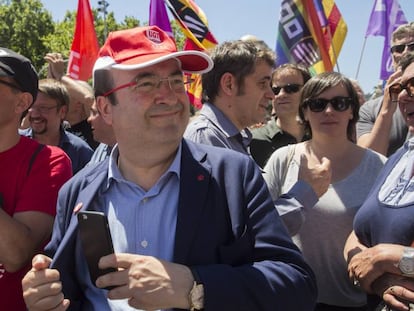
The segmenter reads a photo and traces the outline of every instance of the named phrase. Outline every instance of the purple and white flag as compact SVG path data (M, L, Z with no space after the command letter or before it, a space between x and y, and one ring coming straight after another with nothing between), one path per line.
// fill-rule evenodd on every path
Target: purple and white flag
M405 16L397 0L376 0L370 17L365 37L372 36L384 36L384 47L382 57L382 61L380 77L382 80L386 80L393 71L391 54L390 49L391 40L393 31L399 26L407 23Z

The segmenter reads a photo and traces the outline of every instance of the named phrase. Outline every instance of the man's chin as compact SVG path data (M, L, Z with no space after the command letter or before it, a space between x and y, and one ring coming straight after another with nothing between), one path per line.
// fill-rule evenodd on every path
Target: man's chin
M32 128L33 134L36 135L42 135L46 133L47 131L47 129L37 129L39 130Z

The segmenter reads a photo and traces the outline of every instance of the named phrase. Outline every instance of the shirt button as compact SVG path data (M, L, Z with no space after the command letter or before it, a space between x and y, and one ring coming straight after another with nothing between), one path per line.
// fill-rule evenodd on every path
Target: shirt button
M149 198L143 198L142 201L143 203L147 203L148 199Z
M144 241L141 241L141 245L144 249L145 248L148 246L148 242L146 240L142 240Z

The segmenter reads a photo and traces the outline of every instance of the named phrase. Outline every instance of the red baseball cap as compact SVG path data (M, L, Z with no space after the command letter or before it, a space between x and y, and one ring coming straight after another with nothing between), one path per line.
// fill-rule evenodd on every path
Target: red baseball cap
M210 71L213 66L213 62L209 56L204 52L193 50L178 51L174 42L166 33L156 26L147 26L111 32L99 52L98 58L94 66L94 70L114 68L121 70L130 70L144 68L161 62L170 59L177 59L181 65L181 69L185 72L201 74Z

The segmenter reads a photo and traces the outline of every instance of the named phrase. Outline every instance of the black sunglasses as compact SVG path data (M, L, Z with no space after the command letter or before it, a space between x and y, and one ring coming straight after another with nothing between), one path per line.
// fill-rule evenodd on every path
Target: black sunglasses
M272 92L273 90L274 95L278 95L282 89L287 93L290 94L298 92L301 89L302 85L296 84L288 84L284 86L276 86L272 87Z
M18 90L22 92L24 92L21 87L20 87L17 85L7 81L1 80L0 79L0 84L3 84L8 86L14 89Z
M402 90L406 90L408 95L413 98L414 94L414 77L412 77L404 84L398 83L394 84L389 87L389 93L397 95L402 92Z
M329 103L330 103L334 110L342 112L343 111L347 110L350 106L354 100L350 97L343 97L339 96L331 99L317 98L309 99L305 100L304 104L313 112L320 112L324 111Z
M395 45L391 47L391 52L393 53L398 52L396 53L401 53L406 49L404 48L408 47L408 51L414 51L414 42L409 42L411 43Z

